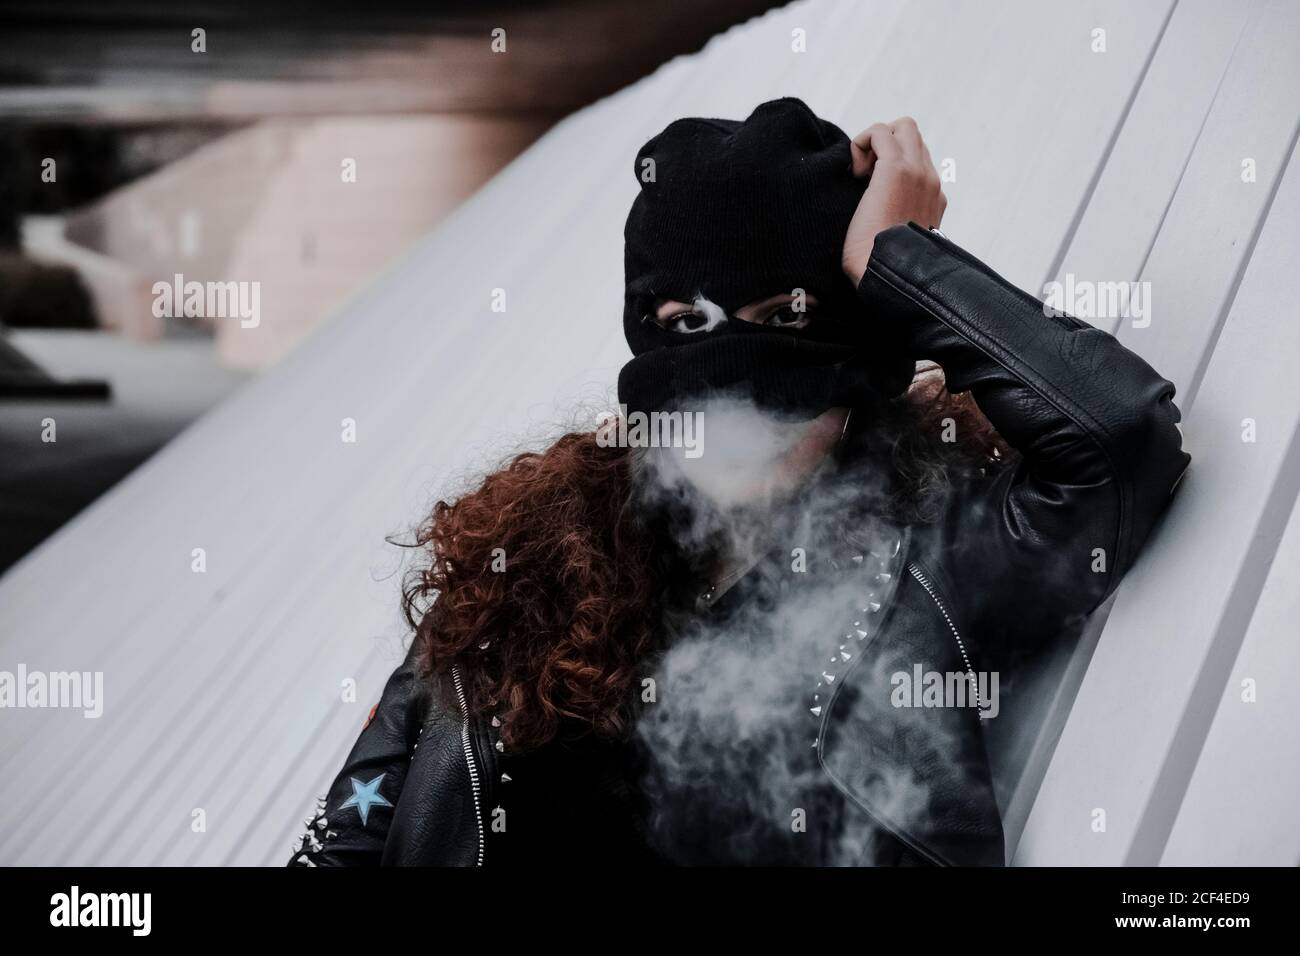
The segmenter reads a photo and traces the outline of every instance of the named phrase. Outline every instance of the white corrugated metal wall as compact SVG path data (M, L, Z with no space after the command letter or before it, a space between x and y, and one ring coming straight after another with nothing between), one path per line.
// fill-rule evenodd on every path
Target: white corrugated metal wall
M641 142L678 115L744 116L761 99L796 94L852 132L881 117L916 116L936 158L956 161L945 233L1033 292L1054 276L1152 283L1152 324L1114 330L1178 385L1194 467L1151 548L1082 648L1047 669L1052 711L1040 734L1015 744L1030 753L1029 769L1006 809L1017 863L1300 862L1300 725L1285 682L1300 662L1292 637L1296 596L1285 584L1300 562L1300 518L1288 525L1300 483L1300 405L1289 388L1300 354L1298 239L1300 173L1294 154L1300 110L1300 6L1283 0L1110 2L822 2L795 3L735 29L558 125L276 369L205 418L0 580L0 669L103 670L105 715L89 721L72 711L7 710L0 714L0 863L268 864L284 860L299 822L338 764L402 648L395 573L402 558L382 537L405 528L449 481L568 416L575 401L603 400L625 353L620 327L622 219L636 189L630 160ZM1259 701L1243 704L1238 686L1255 679ZM192 549L206 550L207 573L191 572ZM342 419L356 420L357 442L340 441ZM506 289L507 312L490 311L493 289ZM1242 442L1244 418L1256 420L1258 441ZM356 703L340 699L346 679L357 681ZM806 53L792 52L794 30L806 30ZM1242 182L1244 159L1255 161L1256 181ZM205 813L206 832L191 829L195 809Z

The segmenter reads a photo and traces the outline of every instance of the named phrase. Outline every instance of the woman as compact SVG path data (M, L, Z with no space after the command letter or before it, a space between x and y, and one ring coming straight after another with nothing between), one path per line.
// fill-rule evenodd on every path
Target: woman
M743 122L691 118L672 123L637 153L639 191L625 227L625 335L635 355L618 377L623 414L701 411L709 427L700 459L660 449L613 447L598 432L567 434L544 453L521 455L458 501L439 503L418 537L431 559L405 593L416 636L292 861L309 864L703 863L1002 864L1005 850L984 741L984 723L996 714L997 675L1074 625L1109 595L1132 563L1190 459L1181 449L1173 386L1104 331L1050 313L937 232L946 202L915 122L872 125L852 141L795 99L763 103ZM913 374L920 359L942 368L943 381Z

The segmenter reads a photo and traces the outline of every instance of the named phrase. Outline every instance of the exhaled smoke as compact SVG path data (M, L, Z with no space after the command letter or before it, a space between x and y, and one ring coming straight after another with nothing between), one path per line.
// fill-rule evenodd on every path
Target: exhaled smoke
M723 595L713 607L698 605L670 618L670 640L657 665L655 700L645 705L636 731L650 763L645 789L653 805L651 830L662 851L682 863L737 862L854 864L868 858L873 819L839 792L820 763L816 747L821 714L850 666L871 668L874 676L853 685L872 698L855 704L855 715L889 711L887 669L913 660L887 661L871 653L875 613L904 569L887 563L897 551L898 529L876 516L890 482L869 453L852 464L835 463L833 455L814 468L791 460L816 424L779 422L752 407L729 400L703 408L707 439L703 455L691 461L675 449L651 449L637 457L641 507L673 512L674 545L685 555L706 555L697 591L708 591L711 559L728 554L742 567L749 556L765 555L732 595ZM896 825L927 813L929 785L902 765L883 767L866 794ZM945 749L943 740L922 739L928 760ZM804 476L801 481L771 481L775 475Z

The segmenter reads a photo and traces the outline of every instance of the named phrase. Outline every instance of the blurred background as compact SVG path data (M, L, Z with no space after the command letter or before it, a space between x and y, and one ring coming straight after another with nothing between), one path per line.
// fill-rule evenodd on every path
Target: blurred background
M206 410L279 360L332 312L560 118L645 74L674 55L696 49L711 35L774 4L763 0L664 0L650 5L629 0L448 0L420 5L392 0L309 2L83 2L72 0L0 2L0 529L0 573ZM254 327L220 319L156 315L152 285L180 274L188 281L259 282L261 315L274 317ZM27 427L31 399L55 417L64 440L33 455L40 434ZM492 49L492 30L508 23L503 49ZM336 188L351 159L354 188Z

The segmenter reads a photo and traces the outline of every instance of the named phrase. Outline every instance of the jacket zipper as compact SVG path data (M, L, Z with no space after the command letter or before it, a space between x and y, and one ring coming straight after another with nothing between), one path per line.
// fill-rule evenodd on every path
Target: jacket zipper
M965 666L977 707L982 707L976 675L969 658L962 638L946 607L939 598L930 580L915 563L909 563L907 567L909 572L922 586L940 611L948 626L955 640Z
M452 666L452 676L463 719L461 732L463 748L471 784L478 834L478 848L476 866L483 866L485 843L481 807L480 780L477 766L473 753L470 732L470 723L467 702L458 667Z

